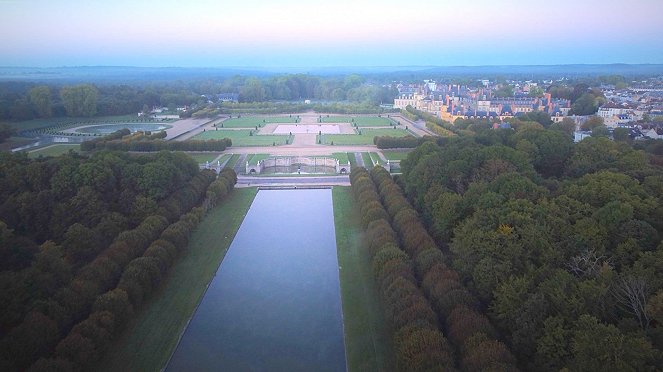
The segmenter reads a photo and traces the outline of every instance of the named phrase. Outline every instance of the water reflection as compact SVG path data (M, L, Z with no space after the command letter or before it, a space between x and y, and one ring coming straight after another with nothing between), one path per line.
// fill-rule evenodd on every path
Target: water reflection
M264 190L259 192L228 251L225 258L167 367L167 371L217 370L240 371L346 371L343 340L342 321L331 189L317 190Z

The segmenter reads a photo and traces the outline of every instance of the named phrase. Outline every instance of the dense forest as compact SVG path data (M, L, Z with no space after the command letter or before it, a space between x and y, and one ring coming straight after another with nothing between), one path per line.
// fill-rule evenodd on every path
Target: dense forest
M140 85L85 84L71 85L39 85L27 82L0 82L0 121L18 121L42 118L71 116L78 117L104 116L134 114L155 107L166 107L173 111L178 107L196 105L202 107L218 103L217 93L238 93L240 102L299 101L306 99L314 99L320 101L344 101L360 104L377 105L381 103L392 103L398 92L397 88L371 82L359 75L350 75L342 77L320 77L302 74L292 74L261 78L240 76L224 79L213 79L185 82L181 81L154 83L144 82Z
M45 370L89 369L121 331L133 313L159 284L176 258L186 248L188 236L208 209L224 198L237 181L233 170L224 170L219 177L210 170L200 171L197 165L187 154L163 151L153 155L133 156L125 153L101 151L89 157L71 154L55 158L28 159L25 154L0 154L0 299L0 370Z
M631 371L660 370L663 366L663 246L663 173L660 143L639 144L637 149L627 142L615 142L603 137L586 139L575 145L561 126L545 129L540 125L522 125L514 129L490 129L489 123L467 122L462 124L463 135L424 142L402 162L403 174L396 179L438 246L442 248L444 273L435 274L435 283L447 290L457 288L456 304L476 310L477 319L465 321L460 330L452 312L438 313L440 320L449 322L440 328L451 341L458 332L474 333L481 323L486 331L480 332L505 342L523 370L551 371L563 369ZM461 362L457 364L464 370L463 354L478 342L473 336L457 343ZM415 268L427 257L416 249L409 252ZM423 293L433 294L425 275L418 275ZM384 218L398 224L399 218L393 214ZM430 304L445 304L433 299Z

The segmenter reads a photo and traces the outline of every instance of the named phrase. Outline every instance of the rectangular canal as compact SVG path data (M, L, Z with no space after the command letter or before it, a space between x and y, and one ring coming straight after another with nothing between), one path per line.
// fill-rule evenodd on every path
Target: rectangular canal
M311 190L260 190L252 205L204 297L191 320L167 367L167 371L210 371L214 370L241 371L346 371L342 314L331 189Z

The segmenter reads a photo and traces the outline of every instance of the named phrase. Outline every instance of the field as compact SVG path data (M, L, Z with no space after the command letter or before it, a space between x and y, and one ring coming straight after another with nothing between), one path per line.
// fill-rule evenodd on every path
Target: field
M389 160L394 161L398 161L403 160L406 158L410 151L383 151L383 155Z
M376 136L381 136L404 137L412 134L402 129L388 129L385 128L381 129L361 129L362 135L355 134L322 135L322 144L326 144L343 145L373 145L373 138Z
M336 240L339 264L339 273L342 298L347 366L347 371L392 371L394 365L392 348L383 317L384 311L380 302L371 267L371 262L367 250L363 245L360 217L353 205L354 201L349 187L334 187L332 191L334 207L334 216L336 231Z
M362 152L361 154L363 162L364 162L364 167L369 170L373 168L374 165L372 160L370 154L366 152Z
M379 164L383 163L383 161L380 157L376 152L370 152L369 155L371 159L373 164Z
M355 167L357 166L357 162L356 158L355 153L347 153L348 159L350 163L351 167Z
M40 156L57 156L68 153L71 150L75 151L80 152L80 144L54 144L56 145L51 145L32 151L28 153L28 157L32 158L36 158Z
M330 156L338 160L340 164L347 164L349 163L348 154L344 152L339 152L341 153L334 153Z
M255 154L251 155L248 155L247 158L249 165L257 165L260 161L265 159L269 157L271 155L269 154Z
M215 139L230 138L232 141L232 147L253 146L264 146L281 145L285 145L287 140L290 144L289 136L285 135L260 135L254 134L253 136L249 136L250 130L219 130L215 131L207 131L199 134L192 139L203 140Z
M225 168L234 168L234 167L237 163L240 157L240 154L232 154L232 155L227 162L224 167Z
M254 128L257 126L263 126L270 123L296 123L298 119L296 116L292 117L278 116L280 117L262 117L246 116L248 117L233 118L227 119L221 123L215 124L220 128Z
M151 302L145 305L115 344L110 347L108 353L94 369L102 371L158 371L164 367L177 344L179 337L204 294L208 284L214 276L218 267L233 239L257 192L255 188L234 189L228 199L211 211L201 223L191 237L187 254L176 263L160 291L152 298Z
M359 117L341 116L332 116L328 117L324 116L322 118L322 122L327 123L352 123L354 118L354 123L360 127L383 126L390 126L392 123L391 119L384 117L358 116Z
M219 153L186 153L190 156L197 162L201 164L206 162L208 161L210 162L220 155Z

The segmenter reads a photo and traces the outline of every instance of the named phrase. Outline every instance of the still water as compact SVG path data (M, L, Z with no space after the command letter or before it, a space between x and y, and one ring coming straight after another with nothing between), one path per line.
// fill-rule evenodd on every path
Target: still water
M167 366L168 371L218 370L233 371L346 371L340 294L331 189L311 190L263 190L259 191L225 257Z

